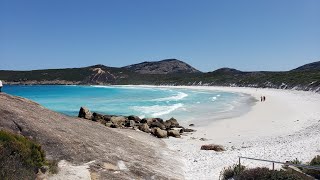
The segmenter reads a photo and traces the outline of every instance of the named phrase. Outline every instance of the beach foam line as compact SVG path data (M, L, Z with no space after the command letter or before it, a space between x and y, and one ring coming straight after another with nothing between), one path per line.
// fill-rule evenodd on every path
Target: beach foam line
M152 115L150 116L155 117L156 117L171 113L172 112L184 106L182 103L179 103L175 104L167 106L154 105L152 106L136 106L132 107L133 110L141 112L141 114L145 114L144 116Z
M178 94L173 96L162 98L154 99L151 101L177 101L183 99L189 95L187 94L182 92L178 92Z
M128 86L114 85L110 86L100 85L90 85L90 87L100 88L113 89L144 89L152 91L153 91L157 90L152 88L147 87L135 86Z
M116 87L111 86L97 85L90 85L90 87L99 88L101 88L112 89Z

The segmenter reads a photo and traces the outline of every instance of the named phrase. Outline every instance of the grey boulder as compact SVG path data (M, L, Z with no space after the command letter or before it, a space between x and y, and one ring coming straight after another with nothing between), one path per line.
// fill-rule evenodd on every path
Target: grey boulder
M92 118L92 114L89 109L85 107L81 107L79 111L78 117L81 118L87 119L91 120Z

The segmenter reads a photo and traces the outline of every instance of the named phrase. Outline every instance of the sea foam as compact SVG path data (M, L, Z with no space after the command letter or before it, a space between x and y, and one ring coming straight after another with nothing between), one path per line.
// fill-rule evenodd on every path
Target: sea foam
M135 106L131 108L134 110L140 112L140 113L148 116L149 115L151 115L153 117L157 117L168 114L178 109L179 108L183 107L183 105L182 103L178 103L176 104L165 106L158 105L148 106Z
M182 92L178 92L178 94L173 96L161 98L155 99L151 101L177 101L183 99L189 95L187 94Z

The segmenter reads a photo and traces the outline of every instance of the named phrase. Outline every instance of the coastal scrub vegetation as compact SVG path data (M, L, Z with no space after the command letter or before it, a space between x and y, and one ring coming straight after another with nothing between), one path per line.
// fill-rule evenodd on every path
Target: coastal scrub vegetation
M227 180L237 176L241 173L246 169L246 167L241 165L240 166L236 164L232 166L230 166L228 167L223 170L221 176L222 174L222 179L225 180Z
M307 169L302 172L305 172L307 174L312 176L316 178L316 179L320 179L320 171L318 170L319 171L315 170ZM320 155L318 155L314 157L309 164L311 166L319 166L320 169Z
M297 168L299 169L304 173L309 175L317 179L320 179L320 171L318 170L307 169L300 167ZM320 155L315 156L309 163L306 163L306 165L313 166L319 166L320 169ZM289 161L290 163L295 164L304 164L296 158L295 160L291 161ZM288 168L286 167L288 166L283 166L284 169Z
M252 180L250 179L259 180L301 180L301 177L291 173L284 170L270 170L269 168L263 167L251 168L247 168L244 166L239 167L239 165L235 165L224 169L221 174L222 180L227 180L231 179L236 180Z
M247 167L241 165L240 168L238 164L236 164L223 169L220 176L222 180L227 180L231 179L236 180L247 180L251 179L258 180L308 180L311 178L307 178L303 173L311 176L317 179L320 179L320 171L316 170L306 169L302 168L298 168L303 172L302 174L297 173L293 173L292 171L286 171L288 170L288 166L283 166L283 169L277 170L272 170L268 168L264 167L250 168L245 168ZM320 155L316 155L307 165L314 166L319 166L320 168ZM303 164L301 161L296 158L295 160L289 161L289 163L294 164Z
M203 73L202 72L192 73L185 72L162 74L142 74L127 68L117 68L98 65L80 68L56 69L25 71L8 71L0 70L0 78L10 84L98 84L127 85L125 84L136 85L144 84L151 85L210 85L229 86L252 87L268 88L291 89L319 91L320 83L319 78L320 80L320 62L316 62L313 68L302 68L289 71L277 72L258 71L250 72L246 72L228 68L222 68L211 72ZM97 73L94 69L99 68L103 73L98 75L105 78L95 78Z
M54 170L53 163L48 162L45 157L45 153L41 146L33 141L23 136L11 133L11 132L0 130L0 179L8 180L11 179L35 179L38 172L40 168L49 166L49 170Z

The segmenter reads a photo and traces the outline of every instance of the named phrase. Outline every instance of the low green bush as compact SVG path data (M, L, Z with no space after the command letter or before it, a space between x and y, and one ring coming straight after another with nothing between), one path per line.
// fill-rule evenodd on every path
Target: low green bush
M298 176L283 170L271 170L268 168L262 167L264 168L257 167L259 168L247 169L234 178L236 180L301 180L301 177Z
M42 149L40 145L20 135L15 134L6 131L0 130L0 179L8 180L15 179L35 179L37 173L39 168L48 164L45 158L45 153Z
M315 156L311 161L310 164L312 166L320 166L320 155Z
M226 180L231 179L231 178L236 176L237 175L238 175L245 170L245 166L241 166L243 165L239 166L238 164L234 164L236 165L230 166L228 167L223 170L221 174L222 178L222 180Z
M297 159L291 160L293 161L288 161L288 163L293 164L301 165L302 163L302 161L301 161L296 158ZM290 166L286 165L283 165L282 168L284 169L286 169ZM303 168L299 167L297 167L298 169L303 170Z
M256 168L248 169L244 166L239 167L239 165L235 165L224 169L221 174L221 179L223 180L227 180L231 179L236 180L301 180L301 177L298 176L289 172L282 170L271 170L267 168L264 167L260 168L261 167Z
M304 171L305 173L314 177L317 179L320 179L320 171L316 170L309 169L305 169ZM311 166L319 166L320 169L320 155L318 155L314 157L309 164Z

